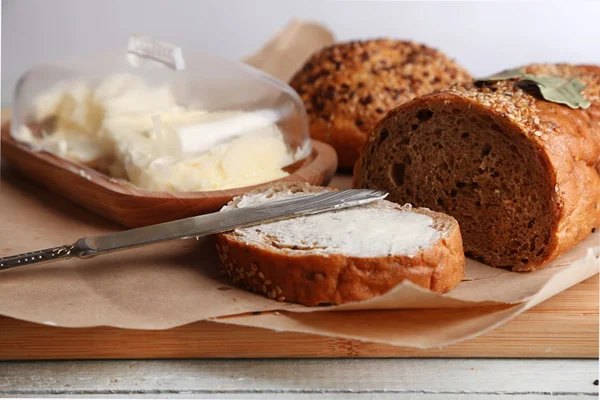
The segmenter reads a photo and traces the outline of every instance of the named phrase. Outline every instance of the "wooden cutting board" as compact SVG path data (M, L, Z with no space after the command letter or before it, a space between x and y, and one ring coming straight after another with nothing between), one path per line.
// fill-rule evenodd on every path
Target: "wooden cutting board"
M52 327L30 323L0 316L0 360L49 359L135 358L224 358L353 357L495 357L518 358L598 358L599 345L599 281L597 275L544 302L503 325L477 338L439 349L429 349L423 350L296 333L280 333L268 330L207 322L201 322L163 331L128 330L106 327L77 329Z

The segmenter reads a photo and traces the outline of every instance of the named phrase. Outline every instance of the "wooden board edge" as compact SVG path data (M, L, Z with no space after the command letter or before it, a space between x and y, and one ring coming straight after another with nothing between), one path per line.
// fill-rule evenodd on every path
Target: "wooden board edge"
M419 349L291 332L277 332L269 330L207 322L198 322L164 331L130 330L106 327L73 329L45 326L0 316L0 360L63 359L222 358L376 358L403 357L450 358L466 357L473 358L598 358L599 346L598 280L596 275L520 315L503 325L476 338L441 348L429 349ZM590 300L584 309L573 308L583 298Z

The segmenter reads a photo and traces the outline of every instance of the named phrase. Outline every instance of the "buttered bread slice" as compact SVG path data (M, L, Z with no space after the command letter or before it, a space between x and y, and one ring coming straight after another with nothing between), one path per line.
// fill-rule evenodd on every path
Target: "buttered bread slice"
M455 287L464 277L465 261L458 223L452 217L422 208L416 209L408 205L402 207L386 200L358 207L260 225L217 235L217 247L224 270L233 281L253 291L277 300L313 306L323 304L337 304L368 299L385 293L404 280L409 280L418 285L436 292L446 292ZM255 190L234 199L222 210L251 206L292 196L300 196L332 189L300 183L281 183Z

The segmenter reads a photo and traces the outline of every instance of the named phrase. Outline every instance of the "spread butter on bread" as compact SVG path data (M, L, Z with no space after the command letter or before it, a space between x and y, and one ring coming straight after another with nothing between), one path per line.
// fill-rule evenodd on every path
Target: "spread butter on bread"
M313 306L323 304L337 304L368 299L385 293L404 280L409 280L422 287L441 293L454 288L464 278L465 262L460 233L457 221L446 215L427 210L398 205L385 200L372 204L255 226L217 235L217 247L224 271L236 283L276 300ZM307 195L333 189L317 187L302 183L282 183L257 189L234 199L222 210L251 206L286 197Z

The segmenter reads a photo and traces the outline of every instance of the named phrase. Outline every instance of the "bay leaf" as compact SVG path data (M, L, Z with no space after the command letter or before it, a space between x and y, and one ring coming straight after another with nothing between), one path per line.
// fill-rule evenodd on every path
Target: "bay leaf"
M525 72L522 68L516 68L514 69L506 70L496 74L486 77L481 78L477 78L473 81L478 82L488 82L506 80L515 78L519 78L527 74Z
M581 92L585 89L585 85L575 77L567 79L551 76L539 76L528 74L524 74L521 78L520 82L527 83L532 83L536 85L539 90L541 95L545 100L566 105L573 109L579 108L586 109L592 104L581 96Z

